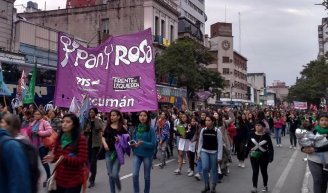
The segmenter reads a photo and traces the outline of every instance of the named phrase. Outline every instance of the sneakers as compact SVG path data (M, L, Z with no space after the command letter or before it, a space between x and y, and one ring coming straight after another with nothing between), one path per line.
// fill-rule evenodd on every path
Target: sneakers
M181 174L181 170L179 169L177 169L173 172L177 175L180 175Z
M257 193L257 189L258 188L254 187L253 188L251 191L251 193Z
M280 147L282 147L282 144L279 144Z
M189 168L187 171L187 173L190 173L192 170Z
M263 186L262 192L268 192L268 187L266 185L264 188Z
M294 147L292 145L288 147L291 149Z
M194 174L193 170L192 172L191 170L188 174L188 177L192 177Z
M94 182L90 182L89 186L88 187L88 188L92 188L96 185L95 184Z
M279 144L277 144L276 147L279 147Z
M295 145L293 148L295 151L297 149Z
M201 179L201 175L198 173L197 173L193 176L197 179L196 180L200 181Z
M241 167L244 168L245 168L245 163L241 163Z

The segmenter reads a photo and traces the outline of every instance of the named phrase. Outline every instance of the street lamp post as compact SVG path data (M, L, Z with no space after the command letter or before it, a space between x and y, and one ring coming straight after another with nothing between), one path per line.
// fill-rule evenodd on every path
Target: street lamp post
M232 104L232 91L234 87L234 85L232 83L230 90L230 104Z

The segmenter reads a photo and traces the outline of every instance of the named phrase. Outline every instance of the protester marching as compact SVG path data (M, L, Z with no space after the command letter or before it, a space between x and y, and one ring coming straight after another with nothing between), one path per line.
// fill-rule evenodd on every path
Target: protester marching
M95 49L85 47L75 39L63 33L58 33L58 57L56 90L53 100L46 104L36 104L34 99L37 71L35 66L27 87L25 71L19 81L20 92L10 106L4 103L0 111L0 193L35 193L39 192L66 193L92 192L101 185L110 193L122 192L131 193L126 190L126 178L132 177L131 182L134 193L157 193L161 187L154 187L154 170L159 171L159 176L169 175L178 180L188 180L200 188L193 192L212 193L230 191L220 187L230 179L240 175L241 171L251 168L252 173L243 174L243 178L251 184L249 189L244 188L244 192L269 192L275 187L270 182L273 171L269 169L277 157L275 151L282 151L284 147L283 142L285 135L289 135L290 147L284 150L304 152L307 156L309 169L313 177L314 193L323 193L327 191L328 172L328 153L328 115L325 109L300 109L298 105L288 106L213 105L199 110L191 110L185 101L178 108L173 105L159 107L154 65L154 52L151 29L134 34L112 37ZM11 94L5 83L1 68L0 77L2 95L7 96ZM103 179L98 176L106 173L106 185L99 183ZM131 174L123 176L122 169L130 169ZM263 185L259 185L258 180L260 171L263 179ZM160 186L170 186L170 182L163 182ZM170 164L177 169L168 172ZM233 173L237 167L240 174Z

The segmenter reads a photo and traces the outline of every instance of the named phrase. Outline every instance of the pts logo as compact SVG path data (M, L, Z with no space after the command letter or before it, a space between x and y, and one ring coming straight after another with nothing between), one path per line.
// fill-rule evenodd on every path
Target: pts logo
M100 84L100 80L91 81L91 79L88 79L77 77L76 76L77 84L83 86L88 87L96 85L99 85Z

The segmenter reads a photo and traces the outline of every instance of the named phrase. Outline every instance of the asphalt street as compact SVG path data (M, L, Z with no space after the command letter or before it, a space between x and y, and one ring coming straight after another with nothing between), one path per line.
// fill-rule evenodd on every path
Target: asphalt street
M287 134L283 139L283 147L279 148L275 146L275 155L273 163L270 164L268 169L269 177L269 192L276 193L300 193L302 188L303 178L305 173L306 163L302 159L306 156L299 149L295 150L289 148L289 137ZM174 152L175 156L169 160L167 165L163 170L158 167L159 160L154 160L154 166L151 172L151 193L200 193L204 185L202 181L197 181L195 178L187 176L188 163L183 166L182 175L176 175L172 172L177 168L177 152ZM252 171L248 158L246 161L246 168L239 168L236 156L233 156L233 162L230 167L230 174L223 179L223 183L217 185L217 193L250 193L252 186ZM110 193L105 161L98 161L98 173L96 179L96 185L93 189L88 189L87 192L94 193ZM126 157L126 164L121 167L121 171L120 173L122 185L122 189L121 193L133 193L132 176L132 165L131 158ZM143 192L143 168L140 169L140 184L141 192ZM259 189L262 190L262 179L260 175L259 180ZM40 188L40 192L45 192L46 189ZM44 172L42 168L43 175L44 177ZM273 143L275 144L274 138Z

